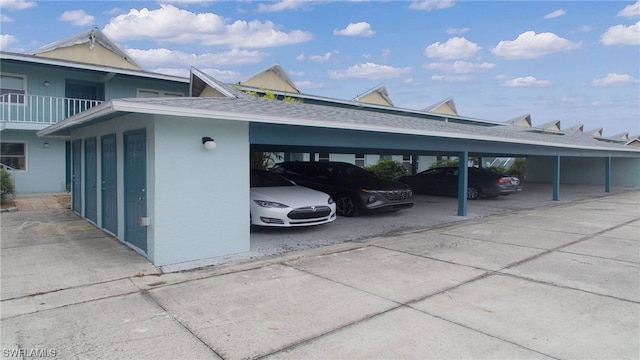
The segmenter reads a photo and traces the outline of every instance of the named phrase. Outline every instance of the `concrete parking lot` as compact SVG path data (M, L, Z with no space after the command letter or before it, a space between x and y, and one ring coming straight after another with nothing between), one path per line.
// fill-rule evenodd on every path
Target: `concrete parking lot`
M0 314L2 355L8 358L27 358L37 354L67 359L163 359L184 358L213 359L372 359L539 359L639 359L640 351L640 190L618 189L612 194L555 202L540 200L542 205L485 215L419 229L413 228L390 234L239 261L189 271L163 273L132 251L67 210L2 213L1 292Z
M512 195L499 197L494 199L482 199L468 202L467 217L457 216L457 198L416 194L414 198L414 207L393 213L366 214L355 218L340 217L329 225L310 228L279 229L267 228L253 228L251 235L251 252L232 257L238 259L250 257L257 258L269 255L275 255L293 251L349 241L358 241L377 236L381 236L438 226L455 222L484 218L494 215L511 213L522 210L548 206L557 206L577 201L635 190L616 186L610 193L605 193L603 187L582 185L562 185L560 201L552 201L552 188L551 184L526 183L522 192Z

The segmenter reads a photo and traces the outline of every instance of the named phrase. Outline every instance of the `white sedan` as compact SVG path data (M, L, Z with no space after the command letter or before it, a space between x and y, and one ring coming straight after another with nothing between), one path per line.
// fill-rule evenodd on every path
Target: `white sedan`
M272 172L252 169L251 173L250 188L250 212L251 224L260 226L293 227L316 225L332 222L336 219L336 206L333 200L328 194L301 186L296 185L282 176Z

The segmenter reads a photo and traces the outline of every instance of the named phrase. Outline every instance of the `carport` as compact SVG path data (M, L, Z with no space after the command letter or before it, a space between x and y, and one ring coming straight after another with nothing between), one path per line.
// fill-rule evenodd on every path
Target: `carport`
M553 170L538 177L554 184L553 199L559 199L561 175L566 170L575 179L602 179L603 192L613 185L640 186L640 149L600 141L587 137L526 132L507 125L483 126L455 123L421 117L323 105L292 103L247 97L231 98L143 98L111 100L39 132L38 136L68 136L77 143L73 166L75 179L84 179L72 193L74 211L144 255L156 265L191 263L195 266L206 263L206 259L248 251L250 246L249 215L249 151L264 151L405 154L414 155L448 154L460 157L460 174L467 174L466 162L470 156L526 156L541 164L551 159ZM458 215L467 215L466 196L458 196ZM594 166L567 166L573 159L590 159ZM460 176L459 193L466 194L466 176ZM213 139L217 146L202 146L207 137ZM107 227L110 219L115 219L115 226ZM114 151L107 150L115 143Z

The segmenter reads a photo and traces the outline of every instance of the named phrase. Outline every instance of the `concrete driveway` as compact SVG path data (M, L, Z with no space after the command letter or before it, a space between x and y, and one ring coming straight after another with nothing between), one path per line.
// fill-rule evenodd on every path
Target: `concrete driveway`
M209 359L283 358L292 359L426 359L566 359L640 359L640 191L629 191L592 199L557 203L454 222L423 230L409 229L401 233L297 251L253 261L235 262L189 271L161 274L143 258L66 210L2 213L1 294L2 356L21 358L36 354L54 355L59 358L158 359L188 358Z

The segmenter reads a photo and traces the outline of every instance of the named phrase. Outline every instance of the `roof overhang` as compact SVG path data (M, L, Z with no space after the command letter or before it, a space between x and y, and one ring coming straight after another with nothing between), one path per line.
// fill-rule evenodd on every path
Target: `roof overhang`
M101 72L109 74L115 74L132 76L153 79L163 80L175 82L189 83L190 79L187 77L181 77L143 71L97 65L71 61L48 58L31 55L20 54L16 53L0 52L0 60L10 60L34 64L71 68L72 69L78 69Z
M338 121L325 121L308 117L272 115L263 112L239 111L224 111L217 109L188 106L164 105L157 100L145 102L138 99L117 99L108 101L38 132L37 136L68 136L73 130L97 123L106 121L131 113L181 117L202 118L215 120L238 121L253 123L260 123L337 129L424 136L476 141L535 146L548 148L613 152L620 153L637 154L640 158L640 149L621 146L614 149L605 145L601 146L596 145L560 144L552 139L546 141L519 139L481 134L470 131L466 133L399 127L386 124L372 124L346 123ZM182 100L212 100L204 98L182 98ZM262 100L276 105L277 101ZM258 101L261 99L252 99Z

